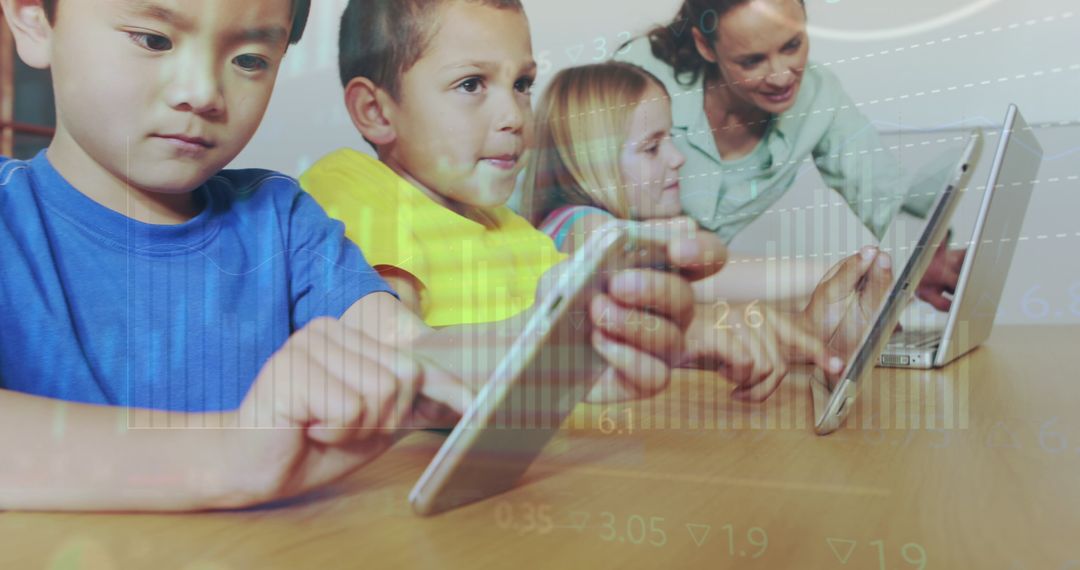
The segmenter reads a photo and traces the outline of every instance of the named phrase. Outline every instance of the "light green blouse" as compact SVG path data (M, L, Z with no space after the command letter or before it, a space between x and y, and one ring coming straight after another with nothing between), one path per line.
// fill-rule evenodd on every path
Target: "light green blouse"
M761 142L749 156L727 162L718 152L704 108L703 78L689 86L676 81L673 68L654 57L647 38L638 38L617 55L618 59L639 65L653 74L665 85L672 99L675 144L687 157L681 172L683 209L687 214L728 242L779 199L812 162L828 186L839 193L868 228L879 238L883 236L899 208L924 218L936 196L921 194L908 197L899 166L893 154L884 147L876 130L844 91L838 79L822 66L808 64L796 102L787 113L772 118Z

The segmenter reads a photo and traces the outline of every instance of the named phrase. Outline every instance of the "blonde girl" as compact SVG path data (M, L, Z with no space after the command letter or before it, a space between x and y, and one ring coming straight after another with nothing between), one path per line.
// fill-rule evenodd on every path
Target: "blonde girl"
M588 236L613 218L664 223L681 215L679 171L686 159L672 141L671 99L661 82L643 69L621 61L564 69L553 78L537 108L536 136L522 195L523 215L553 239L558 249L568 253L583 245ZM698 319L688 333L687 344L691 347L686 364L700 364L695 346L712 357L707 366L716 368L737 385L733 395L739 399L762 401L776 389L792 363L812 362L835 374L844 366L841 358L863 330L892 281L890 259L873 248L866 248L840 263L813 291L808 306L802 311L782 311L758 302L770 299L766 275L741 274L729 268L707 279L694 283L696 301L715 310L711 318ZM845 311L852 300L857 300L860 311ZM828 338L834 341L832 350L823 345Z

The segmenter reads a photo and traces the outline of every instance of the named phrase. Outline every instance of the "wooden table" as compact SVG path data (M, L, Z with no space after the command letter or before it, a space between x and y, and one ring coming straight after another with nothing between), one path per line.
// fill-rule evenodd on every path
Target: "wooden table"
M1080 351L1079 327L1000 327L986 346L940 372L878 370L873 390L864 391L857 416L839 433L824 438L812 435L806 374L791 378L768 405L758 408L733 405L711 377L682 374L658 400L619 407L582 407L517 490L433 519L412 516L404 497L443 439L429 432L416 433L344 486L287 506L245 512L170 516L0 514L0 569L101 569L124 568L203 570L286 568L586 568L1029 569L1080 569L1080 364L1067 362Z

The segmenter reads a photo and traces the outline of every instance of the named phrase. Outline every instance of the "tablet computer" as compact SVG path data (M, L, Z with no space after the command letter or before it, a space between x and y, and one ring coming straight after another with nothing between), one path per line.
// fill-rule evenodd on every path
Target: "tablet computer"
M854 407L859 387L874 369L885 346L891 337L903 311L907 306L941 243L946 239L950 221L961 194L967 187L982 146L981 131L974 131L959 156L942 175L944 189L939 193L921 234L911 249L911 253L903 269L876 315L873 324L864 335L837 383L831 387L820 369L815 371L810 383L815 419L815 432L825 436L839 428Z
M646 238L643 226L615 220L594 233L569 261L554 286L536 306L520 336L516 340L413 488L409 499L416 514L431 515L503 492L512 487L537 457L576 405L584 399L608 365L592 348L589 303L603 289L606 277L619 270L637 267L661 267L667 264L666 244Z

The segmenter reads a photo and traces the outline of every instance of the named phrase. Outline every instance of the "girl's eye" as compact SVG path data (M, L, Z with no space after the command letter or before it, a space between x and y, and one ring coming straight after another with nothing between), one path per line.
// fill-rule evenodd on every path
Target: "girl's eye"
M755 59L748 60L739 61L739 65L744 69L748 70L752 69L758 65L761 60Z
M269 67L269 63L264 58L254 55L247 54L236 57L233 61L237 66L246 71L253 72L265 70Z
M519 92L525 94L531 93L534 82L533 78L526 77L518 80L515 84L515 89Z
M651 155L656 155L659 149L659 144L653 143L645 147L643 150L646 154Z
M163 36L155 34L136 32L128 32L130 38L138 45L150 51L157 52L169 51L172 47L172 41Z
M462 90L467 93L474 93L478 92L482 85L480 79L476 78L469 78L459 84L458 88Z
M801 41L793 41L785 46L785 51L792 52L798 50L801 46Z

